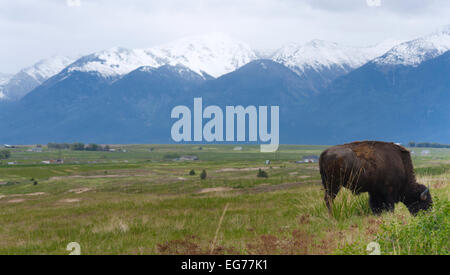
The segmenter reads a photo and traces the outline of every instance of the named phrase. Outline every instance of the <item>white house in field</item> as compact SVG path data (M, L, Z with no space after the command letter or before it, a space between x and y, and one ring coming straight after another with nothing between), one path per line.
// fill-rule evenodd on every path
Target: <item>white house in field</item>
M314 163L318 162L319 158L318 156L314 155L309 155L311 156L306 156L300 161L296 161L296 163Z
M195 161L199 159L198 156L194 155L185 155L183 156L182 156L176 159L176 160L181 161Z

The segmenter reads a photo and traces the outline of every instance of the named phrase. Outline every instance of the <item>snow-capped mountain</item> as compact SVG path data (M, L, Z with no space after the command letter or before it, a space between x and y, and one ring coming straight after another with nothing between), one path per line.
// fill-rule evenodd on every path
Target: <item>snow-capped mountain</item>
M142 66L158 67L164 64L163 61L150 54L145 50L141 49L128 49L119 47L116 47L98 52L82 57L76 61L67 68L68 73L76 71L81 72L86 72L97 73L106 78L124 75Z
M161 76L168 78L173 77L178 77L185 80L194 81L204 81L204 79L201 75L194 72L192 70L185 66L180 64L178 64L173 66L171 65L164 65L157 68L148 66L144 66L137 69L137 71L144 73L148 75L157 73Z
M361 66L376 57L380 56L399 42L392 40L388 40L375 46L367 47L356 47L344 46L337 43L320 40L313 40L305 44L289 43L278 50L272 55L271 59L288 67L296 73L303 79L304 85L311 91L318 93L328 86L335 79Z
M312 69L316 71L320 71L325 68L329 69L333 67L337 67L346 70L354 69L361 66L367 62L383 54L399 42L398 41L390 40L381 43L374 46L366 47L356 47L344 46L334 42L319 40L313 40L305 44L290 43L282 47L273 54L272 59L277 62L281 63L295 71L296 73L301 74L307 70Z
M82 58L77 61L68 68L68 72L75 71L100 73L103 77L115 77L124 75L142 66L157 67L164 65L173 65L181 64L201 75L206 74L215 77L231 72L257 58L256 54L247 44L233 39L226 35L218 33L214 33L208 35L183 38L167 44L147 49L134 49L114 48L89 55Z
M9 74L0 73L0 85L2 85L6 83L12 76L13 75Z
M18 100L35 88L51 77L57 74L71 63L73 62L73 59L65 56L54 56L40 61L35 64L20 71L16 74L8 78L9 79L0 86L0 99L5 100Z
M404 42L394 47L385 54L374 60L375 64L386 65L395 65L416 66L425 61L436 57L450 50L450 25L448 25L435 32L411 41Z
M174 42L148 50L158 56L165 57L169 65L181 64L200 74L206 73L214 77L218 77L227 73L231 72L257 58L257 56L250 46L244 43L234 39L226 35L218 33L214 33L207 35L180 39Z
M29 67L22 70L21 72L25 73L39 82L42 82L58 73L67 66L75 60L65 56L54 56L52 57L41 60L32 66Z
M5 96L3 92L3 88L4 88L3 86L7 83L12 76L13 75L8 74L0 73L0 100L2 100Z

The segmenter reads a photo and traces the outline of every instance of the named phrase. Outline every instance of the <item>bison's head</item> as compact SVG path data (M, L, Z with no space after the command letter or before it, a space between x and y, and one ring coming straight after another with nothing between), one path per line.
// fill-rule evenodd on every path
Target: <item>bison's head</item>
M405 203L408 209L412 215L416 215L420 210L427 210L431 207L432 203L432 198L429 190L430 189L425 186L421 184L418 184L417 188L414 188L413 192L407 196L410 198Z

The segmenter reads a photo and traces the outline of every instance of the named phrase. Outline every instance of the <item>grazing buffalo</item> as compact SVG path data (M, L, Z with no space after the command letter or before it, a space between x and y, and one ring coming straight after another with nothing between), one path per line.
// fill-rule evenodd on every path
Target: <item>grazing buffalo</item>
M322 181L325 191L325 202L330 212L331 210L331 204L342 186L350 189L353 193L358 194L364 192L369 192L369 204L374 214L378 214L385 210L393 211L395 203L402 202L406 205L411 214L415 215L418 211L428 209L432 204L432 199L429 190L426 186L417 183L415 177L412 163L409 151L401 146L391 143L376 141L361 141L332 147L327 149L320 155L319 164Z

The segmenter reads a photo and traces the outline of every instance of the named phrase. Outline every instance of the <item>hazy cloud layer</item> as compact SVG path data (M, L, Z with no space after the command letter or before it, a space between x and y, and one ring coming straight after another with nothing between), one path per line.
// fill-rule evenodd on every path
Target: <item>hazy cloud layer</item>
M450 23L450 0L380 0L380 5L368 5L379 0L227 0L194 0L190 1L176 0L160 1L136 0L0 0L0 65L0 72L12 73L41 59L53 55L67 55L72 56L89 53L114 46L121 46L131 48L144 48L167 42L180 37L217 31L227 33L259 49L276 48L288 42L305 42L315 38L334 41L351 45L365 45L374 44L386 39L409 39L428 33L439 27Z

